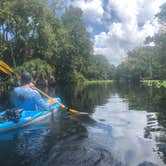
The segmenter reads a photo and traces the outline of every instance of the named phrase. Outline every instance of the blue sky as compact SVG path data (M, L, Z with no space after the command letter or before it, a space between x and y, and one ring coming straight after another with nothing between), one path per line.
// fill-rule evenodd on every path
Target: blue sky
M81 8L83 12L86 25L88 33L89 32L94 45L94 54L101 54L105 56L111 64L117 65L121 63L127 56L127 52L137 47L143 46L145 38L148 36L152 36L159 31L159 24L157 18L154 16L160 11L160 7L166 0L71 0L64 0L66 6L71 5Z

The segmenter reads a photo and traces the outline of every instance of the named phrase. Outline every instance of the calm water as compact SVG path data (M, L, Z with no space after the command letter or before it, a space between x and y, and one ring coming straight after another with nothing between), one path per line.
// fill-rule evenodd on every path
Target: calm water
M48 91L50 95L55 96L55 94L63 99L64 104L81 111L89 112L91 117L81 116L68 116L60 112L42 122L30 127L0 135L0 166L83 166L166 166L166 90L141 87L134 87L130 85L121 86L105 85L93 85L93 86L73 88L71 87L53 88ZM3 102L2 106L7 103Z

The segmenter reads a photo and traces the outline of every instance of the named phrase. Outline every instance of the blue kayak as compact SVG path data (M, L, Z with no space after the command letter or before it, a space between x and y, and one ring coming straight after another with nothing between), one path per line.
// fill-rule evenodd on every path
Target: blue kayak
M8 120L1 122L0 123L0 133L6 132L12 130L25 127L26 126L33 124L46 118L51 115L52 112L57 112L60 106L57 104L53 104L51 107L50 111L40 110L23 110L21 114L21 118L16 122L9 120L8 122ZM61 99L59 98L55 98L57 101L61 103ZM5 111L4 111L0 113L0 116L3 116L5 113Z

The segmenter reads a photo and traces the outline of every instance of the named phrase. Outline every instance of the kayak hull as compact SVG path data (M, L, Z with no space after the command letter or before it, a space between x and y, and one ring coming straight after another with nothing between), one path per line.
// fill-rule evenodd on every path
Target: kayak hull
M52 115L50 114L56 113L59 109L59 105L57 104L53 104L51 107L50 111L38 110L26 110L22 112L21 117L18 122L11 121L7 121L2 123L0 123L0 133L2 133L6 132L20 128L22 128L33 124L43 120L50 116ZM58 99L58 102L61 102L61 99L60 98L56 98L57 101ZM6 112L4 111L0 113L0 115L2 115Z

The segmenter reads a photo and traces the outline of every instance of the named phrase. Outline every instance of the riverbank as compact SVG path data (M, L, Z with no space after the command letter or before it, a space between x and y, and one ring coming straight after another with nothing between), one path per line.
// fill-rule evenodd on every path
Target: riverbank
M90 85L99 84L97 85L102 84L107 84L115 82L112 80L88 80L84 82L84 85Z
M141 80L140 82L144 85L148 86L152 86L158 88L163 88L161 87L166 88L166 80Z

